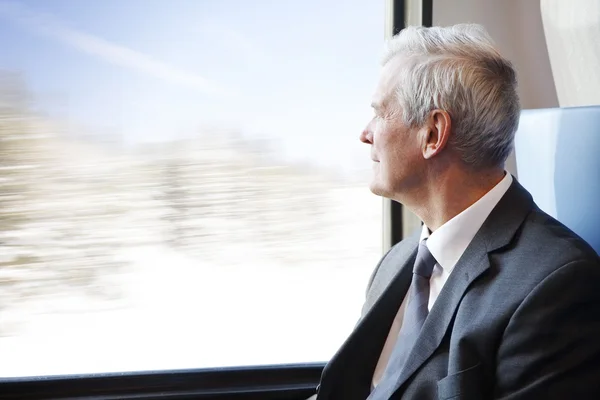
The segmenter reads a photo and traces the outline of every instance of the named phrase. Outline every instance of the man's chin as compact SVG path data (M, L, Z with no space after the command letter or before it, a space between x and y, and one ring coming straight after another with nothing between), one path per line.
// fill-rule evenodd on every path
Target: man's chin
M383 187L378 183L380 182L371 182L369 188L372 193L378 196L385 197L386 192Z

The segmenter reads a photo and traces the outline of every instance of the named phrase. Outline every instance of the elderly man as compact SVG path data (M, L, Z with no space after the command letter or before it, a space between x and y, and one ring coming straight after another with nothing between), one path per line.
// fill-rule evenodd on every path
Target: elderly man
M447 28L409 27L391 40L372 104L375 114L360 136L361 141L370 146L373 168L372 192L402 203L423 221L422 230L393 247L381 260L370 281L361 320L323 372L317 399L363 400L412 399L600 399L600 258L581 238L536 207L529 193L503 168L511 151L520 111L514 67L495 49L484 29L475 25L459 25Z

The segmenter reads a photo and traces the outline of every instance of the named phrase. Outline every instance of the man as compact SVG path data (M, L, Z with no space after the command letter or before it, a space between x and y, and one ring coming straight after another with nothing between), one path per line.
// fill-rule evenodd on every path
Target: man
M422 230L393 247L381 260L370 281L361 320L323 372L317 399L370 400L405 399L600 399L600 258L581 238L536 207L529 193L503 168L511 151L520 113L515 71L510 63L498 53L483 28L475 25L459 25L447 28L408 27L391 41L372 103L375 115L359 138L371 147L374 173L371 192L400 202L423 221Z

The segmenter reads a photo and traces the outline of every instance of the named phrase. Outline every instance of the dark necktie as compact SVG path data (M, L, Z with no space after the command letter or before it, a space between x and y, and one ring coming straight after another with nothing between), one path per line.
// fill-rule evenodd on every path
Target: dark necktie
M426 245L426 240L422 240L419 246L413 270L413 275L408 300L399 334L381 381L371 393L367 400L388 400L393 394L397 388L396 383L410 353L420 333L428 313L428 305L430 289L429 281L436 262Z

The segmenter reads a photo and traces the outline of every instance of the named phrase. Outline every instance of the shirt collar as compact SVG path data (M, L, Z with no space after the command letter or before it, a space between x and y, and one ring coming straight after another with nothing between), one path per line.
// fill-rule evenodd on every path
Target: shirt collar
M504 177L499 183L476 202L444 224L435 231L430 233L429 229L424 223L421 235L421 241L427 238L427 247L436 260L438 264L445 272L450 273L454 268L456 264L491 212L510 187L513 180L511 174L507 172Z

